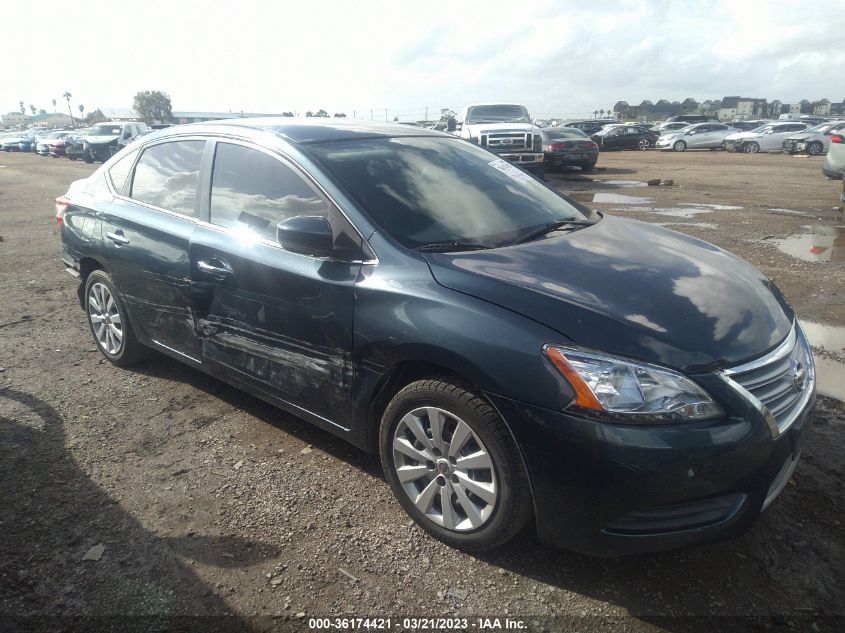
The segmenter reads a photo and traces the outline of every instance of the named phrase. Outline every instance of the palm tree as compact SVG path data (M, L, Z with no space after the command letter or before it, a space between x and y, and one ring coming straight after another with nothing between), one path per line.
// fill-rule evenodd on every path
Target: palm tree
M70 104L70 99L73 95L67 91L66 90L62 96L67 100L69 112L71 119L71 125L73 128L74 122L72 111Z
M594 110L594 118L597 118L598 114L598 110Z
M19 109L21 114L25 114L25 108L24 103L23 101L19 101Z
M601 117L603 118L604 116L605 111L604 109L600 109L599 112Z
M30 104L29 107L33 115L33 116L37 114L37 108L32 104Z
M56 113L56 109L57 101L54 97L54 99L52 99L52 103L54 107L54 113Z
M84 117L83 116L84 110L85 108L83 104L79 104L78 107L78 108L80 112L80 118Z

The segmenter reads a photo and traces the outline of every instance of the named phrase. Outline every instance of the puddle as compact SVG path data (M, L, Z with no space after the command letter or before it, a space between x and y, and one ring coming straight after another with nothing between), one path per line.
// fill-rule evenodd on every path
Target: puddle
M804 212L791 209L781 208L770 208L766 211L777 214L781 214L801 216L810 216L811 214Z
M816 368L818 392L823 395L845 401L845 327L831 326L802 320L802 325L812 347L821 348L822 353L815 352L814 357Z
M781 251L791 256L804 261L812 262L845 261L845 227L814 226L816 227L806 227L807 232L780 239L771 240Z
M713 223L697 222L666 222L662 223L653 223L660 226L669 227L677 226L690 227L694 227L706 229L716 229L717 225Z
M646 187L647 185L646 181L626 180L603 180L601 181L595 181L603 184L610 185L620 187Z
M622 194L610 193L597 193L593 194L589 194L592 198L590 201L598 203L625 204L631 204L640 205L652 202L652 199L640 196L630 196Z
M686 207L707 208L713 210L740 210L744 207L740 206L714 204L698 203L680 203L680 206Z

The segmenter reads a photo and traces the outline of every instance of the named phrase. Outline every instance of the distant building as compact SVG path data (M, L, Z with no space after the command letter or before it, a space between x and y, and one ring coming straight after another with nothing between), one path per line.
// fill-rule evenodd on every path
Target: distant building
M111 121L139 121L141 118L137 111L131 108L112 108L108 107L98 109L105 119Z
M29 118L29 121L32 125L40 127L51 127L49 128L69 126L73 124L70 115L59 113L48 113L44 112ZM82 119L74 117L73 123L79 123Z
M845 116L845 99L840 103L832 103L830 109L830 115L833 116L841 117Z
M196 112L188 111L173 111L172 114L174 123L181 124L228 119L243 118L268 117L276 117L283 116L279 113L272 114L268 113L240 112L206 112L200 111Z
M812 113L817 116L826 116L830 115L831 111L831 104L829 100L825 98L813 103L813 109Z
M727 96L722 99L720 105L718 116L719 121L732 121L736 116L737 106L740 99L740 96Z
M6 128L27 124L31 117L19 112L10 112L6 114L0 114L0 126Z

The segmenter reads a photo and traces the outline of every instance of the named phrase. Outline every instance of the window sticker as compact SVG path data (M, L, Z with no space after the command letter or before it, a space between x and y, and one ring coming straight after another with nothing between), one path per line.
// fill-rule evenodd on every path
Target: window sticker
M500 159L496 159L488 163L488 164L498 170L517 180L526 181L531 181L532 177L507 161Z

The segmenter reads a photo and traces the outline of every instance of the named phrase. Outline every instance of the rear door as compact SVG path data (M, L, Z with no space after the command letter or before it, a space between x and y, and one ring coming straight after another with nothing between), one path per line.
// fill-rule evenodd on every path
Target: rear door
M195 359L199 357L198 344L191 307L189 246L198 212L198 182L205 141L200 139L165 140L129 153L111 168L109 174L117 196L101 210L103 242L111 274L142 340Z
M203 362L249 385L317 416L316 423L327 422L348 429L351 423L353 285L360 269L361 238L339 211L299 169L279 155L248 143L224 140L215 142L213 165L209 170L207 222L198 226L191 241L190 262L194 301ZM334 259L287 252L276 242L276 227L282 220L301 215L326 217L332 226L336 248L355 255Z

